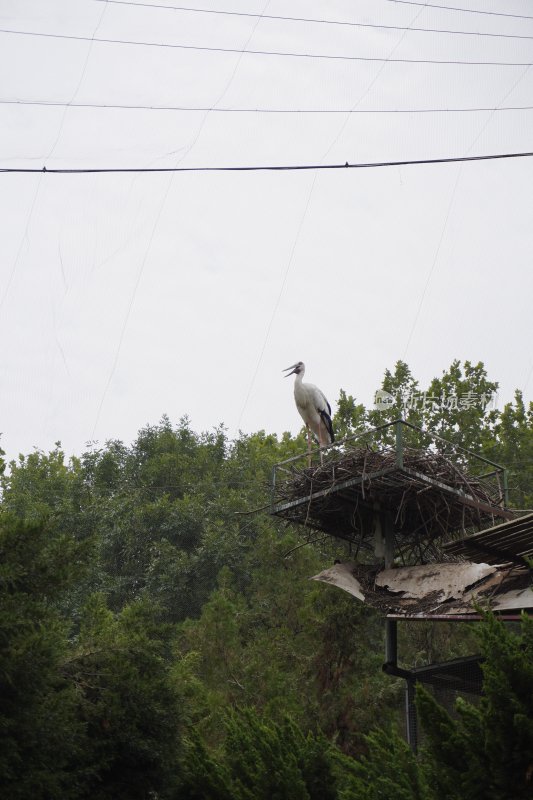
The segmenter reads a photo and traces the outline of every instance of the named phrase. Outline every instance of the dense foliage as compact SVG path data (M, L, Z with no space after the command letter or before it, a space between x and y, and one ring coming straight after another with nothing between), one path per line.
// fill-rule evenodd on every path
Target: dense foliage
M368 736L369 755L355 764L355 799L360 800L380 800L384 798L427 800L522 800L533 797L533 693L531 689L533 676L533 620L523 615L520 632L511 631L489 614L478 630L481 652L485 655L484 672L484 694L478 706L458 699L456 717L451 717L428 692L421 688L417 689L417 703L425 737L425 746L417 759L397 733L377 730Z
M383 620L348 596L306 579L346 553L342 546L321 541L305 545L302 533L265 514L272 464L305 449L304 436L252 434L230 441L223 428L197 435L184 417L176 427L165 417L159 424L142 429L131 447L114 440L67 460L59 445L51 452L22 455L0 472L0 792L13 800L69 798L191 798L250 800L254 798L354 798L519 798L533 796L531 675L532 635L529 621L517 636L491 620L480 629L486 654L486 698L475 708L463 703L457 719L448 717L429 695L419 694L420 713L428 729L425 753L416 760L393 727L400 724L402 685L381 673ZM488 397L498 386L487 378L483 365L456 362L423 393L406 365L401 362L382 381L385 392L410 398L403 412L408 419L510 467L511 502L522 509L532 505L533 413L520 394L500 412L472 399ZM459 653L473 645L452 626L419 626L405 634L401 645L411 663ZM340 437L398 416L398 406L386 411L369 410L341 391L335 423Z

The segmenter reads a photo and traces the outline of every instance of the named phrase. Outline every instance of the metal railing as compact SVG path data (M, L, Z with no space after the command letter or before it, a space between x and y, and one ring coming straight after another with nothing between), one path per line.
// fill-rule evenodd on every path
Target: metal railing
M395 454L395 466L399 469L403 469L406 452L410 450L424 450L442 455L451 461L455 461L463 468L468 467L470 473L480 480L494 479L505 507L509 505L507 470L501 465L471 450L400 418L390 422L352 434L339 441L322 448L316 446L311 449L311 454L307 450L273 465L271 502L274 506L277 485L282 480L289 480L294 473L312 465L314 460L316 466L323 463L327 467L353 450L365 445L372 445L379 450Z

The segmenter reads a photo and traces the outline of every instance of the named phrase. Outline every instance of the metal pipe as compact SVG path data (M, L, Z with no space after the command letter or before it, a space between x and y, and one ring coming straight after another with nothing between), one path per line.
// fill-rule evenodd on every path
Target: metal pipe
M397 620L386 619L385 624L385 657L386 665L397 665Z
M502 480L503 478L504 496L504 503L507 508L509 504L509 500L508 477L508 470L503 468Z
M417 712L415 702L415 681L412 679L406 681L406 717L407 741L414 753L417 753L418 743L418 727Z
M395 421L396 452L396 462L399 468L403 468L403 455L404 451L403 446L403 437L402 424L403 420L399 419Z

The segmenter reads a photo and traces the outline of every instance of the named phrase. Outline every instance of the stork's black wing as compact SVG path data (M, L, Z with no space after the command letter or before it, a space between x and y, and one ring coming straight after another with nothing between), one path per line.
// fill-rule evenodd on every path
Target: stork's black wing
M334 434L332 422L330 414L331 414L331 408L328 402L327 404L329 413L324 409L319 411L319 412L329 434L332 444L334 441Z

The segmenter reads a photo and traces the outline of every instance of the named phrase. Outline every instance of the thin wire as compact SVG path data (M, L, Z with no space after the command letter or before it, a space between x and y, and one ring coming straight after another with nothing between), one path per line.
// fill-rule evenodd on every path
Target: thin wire
M239 419L238 425L239 426L258 373L269 338L272 325L275 318L293 260L296 248L311 201L317 181L318 173L316 171L310 187L306 203L293 244L278 297L275 304L265 335L261 351L253 374ZM382 63L369 83L353 105L351 111L355 110L370 92L385 68L388 61L400 45L407 34L405 30L389 52L386 62ZM323 154L320 162L321 166L343 133L350 118L348 114L343 123ZM418 11L411 20L412 25L418 18L422 11Z
M191 151L199 140L211 111L224 99L234 81L236 75L245 52L257 29L262 17L260 14L239 53L239 56L235 63L230 76L223 90L213 105L205 110L205 114L201 121L196 134L185 150L178 163L181 163L184 159ZM263 8L264 13L272 0L266 0L265 4ZM172 153L166 155L172 155Z
M409 28L407 28L399 38L390 51L386 59L381 65L362 94L358 98L352 107L352 111L356 109L363 101L371 91L383 72L390 62L394 60L392 57L398 48L400 47L407 35ZM333 139L322 157L321 162L322 163L339 140L350 120L350 115L347 115L343 124L336 135ZM409 25L413 24L423 12L421 8L413 17Z
M248 55L255 55L312 59L321 59L343 61L401 63L471 66L494 66L517 67L533 66L533 62L483 61L475 61L424 59L390 58L311 53L301 53L280 51L258 50L248 50L242 51L236 48L213 47L181 44L101 38L94 38L63 34L4 29L0 29L0 33L16 35L79 41L90 41L107 44L131 45L136 46L177 49L193 51L227 53L242 53Z
M107 0L104 0L105 4L99 17L92 34L83 65L80 76L70 100L65 106L56 137L47 155L45 160L51 159L61 139L67 115L72 103L78 95L86 74L93 47L95 37L102 24L107 8ZM66 359L57 331L57 323L55 310L52 303L52 311L54 334L56 345L61 355L67 374L71 378ZM45 428L51 418L52 414L52 408L50 407L43 423ZM54 379L54 368L49 373L51 385ZM64 279L64 274L62 261L60 253L61 267Z
M209 114L208 110L201 122L196 134L176 163L172 170L163 170L171 173L168 180L167 185L158 209L146 250L143 257L122 327L111 370L104 388L98 408L92 434L92 439L94 437L106 396L117 367L127 326L129 321L138 289L152 245L153 241L163 210L177 171L185 171L178 166L194 147L200 136ZM242 50L224 90L217 101L217 103L221 101L227 92L235 76L244 52L254 33L260 20L257 20ZM150 168L150 171L163 171L156 168ZM265 10L271 1L267 0Z
M533 19L533 16L515 14L503 12L496 12L483 10L471 9L462 7L458 7L429 3L415 2L415 0L385 0L385 2L390 2L398 4L412 5L451 11L457 11L467 13L486 15L512 18L523 19Z
M405 363L406 358L420 315L429 286L436 267L444 239L459 183L461 172L459 167L456 175L450 198L441 231L439 239L434 255L431 266L428 272L409 334L402 359Z
M107 0L104 0L105 5L94 29L92 36L88 39L90 43L86 55L79 80L73 93L70 102L67 103L62 117L56 138L46 158L51 158L60 140L69 106L70 106L75 99L80 89L86 73L96 35L102 23L107 7Z
M27 240L30 227L40 191L41 187L42 175L37 184L30 207L24 230L10 273L8 280L0 301L0 313L3 308L18 268L24 244ZM86 72L92 48L92 43L97 32L102 22L107 6L104 6L93 31L92 37L88 38L91 43L89 46L78 83L70 101L74 100L79 90ZM61 136L66 116L70 103L66 103L64 110L59 126L56 138L49 151L46 157L48 160L53 155Z
M28 237L28 233L33 216L34 210L41 187L43 176L41 174L37 182L27 217L25 227L10 272L7 283L4 289L0 303L0 312L2 311L18 268L23 247Z
M523 390L524 394L529 384L529 382L533 374L533 361L532 361L524 384L523 386Z
M162 211L171 187L174 175L170 175L154 221L146 249L140 265L122 326L111 369L104 387L98 407L92 432L91 439L94 439L96 430L99 422L101 413L109 388L117 367L127 326L130 318L139 286L151 248L152 244Z
M266 108L262 107L252 108L241 107L189 106L166 106L122 104L90 103L66 103L58 101L24 100L0 100L0 105L14 105L48 107L62 107L66 106L76 108L122 110L138 110L184 112L250 113L277 114L407 114L499 112L504 111L522 111L533 110L533 106L478 107L420 108L396 109L320 109L304 108L300 109Z
M271 330L284 290L293 261L296 250L311 201L318 174L316 171L310 187L307 198L297 229L283 276L282 282L267 327L262 346L241 410L237 424L237 430L239 428L253 388L255 384L256 379L270 335Z
M432 264L428 273L426 280L419 302L412 327L411 328L405 349L403 358L404 362L417 324L430 282L436 266L452 208L462 172L462 163L457 172L456 178L450 198L443 226ZM467 152L470 152L479 140L492 119L494 112L492 112L487 119L479 132L470 145ZM529 70L528 66L512 85L500 102L504 103L514 90L523 79Z
M285 165L239 166L190 167L106 168L49 168L45 166L41 168L16 168L0 167L0 173L21 173L72 174L147 173L204 172L248 172L271 171L339 170L442 164L523 158L533 156L533 152L517 152L512 153L440 158L393 161L329 164Z
M354 22L350 21L276 15L234 11L215 9L195 8L183 6L174 6L143 2L133 2L129 0L93 0L97 2L107 2L119 5L166 10L190 13L197 13L252 18L257 17L268 20L279 21L299 22L323 25L346 26L360 28L422 32L445 34L517 39L533 39L533 36L518 34L507 34L434 28L424 28Z

